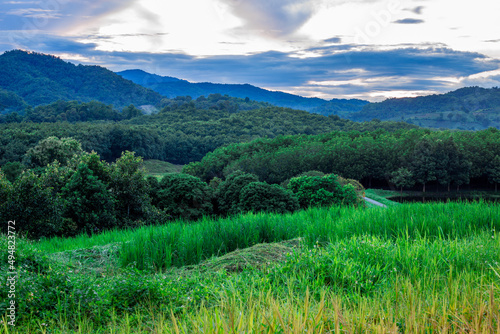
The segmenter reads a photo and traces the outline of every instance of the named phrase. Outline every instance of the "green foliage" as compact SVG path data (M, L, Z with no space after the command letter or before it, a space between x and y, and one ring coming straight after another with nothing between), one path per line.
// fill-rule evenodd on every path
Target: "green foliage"
M80 163L76 170L62 190L61 194L66 203L66 209L65 216L71 220L76 226L76 232L84 231L89 234L98 232L116 226L115 209L115 200L107 189L105 184L95 176L93 172L86 163Z
M43 236L54 236L59 234L64 223L63 215L64 211L64 202L62 198L58 196L54 196L52 189L45 186L42 178L37 175L33 171L29 170L22 173L13 185L6 205L2 206L3 216L12 217L16 220L16 232L27 235L31 238L39 238Z
M390 182L395 183L396 187L401 188L401 192L403 188L408 188L412 187L415 183L413 176L413 173L408 169L404 167L401 167L396 171L391 174L391 177Z
M293 178L289 182L288 187L296 196L302 208L318 206L345 205L355 205L359 203L359 200L354 187L350 184L343 186L339 183L336 175L331 174L323 177L315 176L305 176Z
M188 220L193 220L198 219L206 215L212 214L213 208L211 201L212 197L212 191L206 184L198 178L190 175L189 174L168 174L163 177L159 183L160 188L153 200L153 204L160 209L164 211L174 218L180 218Z
M60 100L50 104L36 107L35 109L27 110L23 120L37 123L46 122L61 122L66 121L71 123L76 122L103 120L117 121L124 118L129 119L124 114L120 114L113 109L112 105L107 105L97 101L93 101L86 103L80 103L76 101L66 101Z
M372 103L365 105L361 111L347 115L347 118L357 121L364 121L371 120L375 118L386 121L389 120L402 120L416 124L421 124L426 127L471 130L478 130L485 129L490 126L499 126L499 120L498 116L500 101L500 89L497 87L489 89L477 87L466 87L445 94L433 95L411 98L398 98L388 99L379 103Z
M495 183L496 187L499 182L500 184L500 155L496 155L492 161L490 163L486 170L488 177L488 179L490 183Z
M128 119L135 118L133 117L138 117L143 115L143 112L139 109L137 108L132 104L128 106L124 108L123 107L122 114L123 118Z
M221 214L233 214L238 213L240 209L239 205L240 199L240 195L243 189L244 188L251 183L259 181L258 177L252 174L246 173L240 171L236 171L227 177L227 179L220 184L216 192L217 204L217 211Z
M30 104L35 105L50 103L60 100L77 100L85 102L95 100L118 107L123 107L132 103L136 105L155 105L161 101L161 95L127 80L116 74L102 67L94 66L75 65L64 61L54 56L19 50L4 52L0 57L0 87L13 92Z
M145 213L150 204L148 184L145 178L145 171L142 166L143 162L142 158L136 157L134 153L128 151L123 153L121 157L111 166L110 177L110 190L113 194L116 200L116 208L118 219L125 219L134 221L144 216Z
M42 140L34 147L29 150L26 154L29 158L31 163L36 166L44 167L50 163L56 160L64 165L68 163L69 159L76 155L78 155L82 153L81 143L73 138L65 138L49 137L43 140Z
M5 175L5 176L10 182L14 182L21 174L24 169L25 169L25 165L19 162L8 162L4 165L3 165L1 169Z
M252 182L245 186L241 191L239 198L239 207L244 212L248 211L257 212L265 212L288 213L293 212L299 209L298 199L293 194L289 192L277 185L270 185L264 182Z

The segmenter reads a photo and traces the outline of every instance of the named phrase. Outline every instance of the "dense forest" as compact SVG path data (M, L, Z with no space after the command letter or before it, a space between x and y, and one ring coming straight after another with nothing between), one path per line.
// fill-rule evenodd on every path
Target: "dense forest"
M45 106L36 107L22 116L11 114L4 116L5 124L0 124L0 165L10 162L23 162L25 153L39 141L50 136L65 137L72 137L80 141L84 150L97 152L105 160L111 162L119 158L124 150L133 151L145 159L156 159L181 164L199 160L208 153L221 146L239 142L244 142L263 137L272 138L282 135L309 134L326 133L337 130L373 131L378 128L390 130L416 128L406 123L390 122L373 122L357 123L334 116L328 117L290 109L275 107L268 107L242 111L238 108L253 107L255 102L213 95L206 98L194 100L187 98L174 99L157 114L136 116L139 112L134 106L128 106L120 113L116 112L109 106L95 102L84 103L66 102L58 102ZM196 109L197 104L206 106L210 109Z
M136 84L100 66L92 66L76 65L66 62L55 56L17 50L13 50L0 54L0 88L16 95L32 106L51 103L60 100L78 100L84 102L95 100L121 108L130 104L139 105L155 105L161 102L162 96L156 92Z
M294 176L307 171L315 170L325 173L334 173L347 178L359 180L371 188L373 180L381 186L393 185L404 188L410 188L416 185L425 192L427 185L432 184L447 190L452 186L457 187L468 184L500 184L500 131L493 128L476 132L431 131L427 129L398 130L391 132L380 129L368 132L350 131L339 131L311 136L286 136L273 139L259 139L248 143L234 144L220 148L209 154L200 161L192 163L185 167L184 171L207 181L215 177L222 177L236 170L240 170L257 175L261 180L274 184L280 184Z

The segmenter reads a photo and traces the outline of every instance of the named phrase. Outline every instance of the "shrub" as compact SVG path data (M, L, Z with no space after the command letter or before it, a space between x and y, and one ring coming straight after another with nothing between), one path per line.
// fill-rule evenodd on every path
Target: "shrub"
M84 231L88 233L95 233L115 226L116 222L114 207L114 200L111 194L107 189L103 182L93 175L93 171L85 163L81 163L62 190L62 195L66 203L65 216L75 223L78 231Z
M160 189L157 193L157 198L153 201L159 209L163 210L174 218L181 218L189 220L201 218L204 215L208 215L213 213L213 207L211 202L212 192L210 188L202 181L198 178L187 174L166 174L160 182Z
M277 185L270 185L264 182L253 182L244 187L240 195L240 199L239 206L242 211L250 211L257 212L262 211L266 212L287 213L295 211L299 209L299 204L297 198L290 192Z
M55 160L59 161L61 164L66 165L73 156L81 154L82 150L80 142L72 138L65 138L49 137L42 140L33 148L29 149L26 155L34 166L41 166L43 167Z
M45 186L42 179L32 171L28 170L21 175L12 186L8 200L3 207L4 214L16 220L16 232L27 235L32 238L48 237L60 234L63 223L63 219L64 203L60 196L55 196L51 188Z
M332 174L323 177L315 176L304 176L291 179L287 187L297 196L299 203L302 208L306 208L312 206L351 205L356 205L360 202L353 186L349 185L343 186L339 183L336 175Z
M218 212L221 214L234 214L240 211L239 205L240 199L240 194L244 187L248 185L253 182L257 182L259 181L257 176L253 174L245 173L241 171L237 171L232 174L228 176L226 180L220 184L218 189L216 193L218 208Z
M151 203L149 195L149 184L145 177L145 171L143 167L143 161L141 157L136 157L134 153L126 151L122 155L117 161L110 166L110 174L111 178L110 183L110 189L116 199L116 208L117 218L124 220L133 221L144 218L147 209Z

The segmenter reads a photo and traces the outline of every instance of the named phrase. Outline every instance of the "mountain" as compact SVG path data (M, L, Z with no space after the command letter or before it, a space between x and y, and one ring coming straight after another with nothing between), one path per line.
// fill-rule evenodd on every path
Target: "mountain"
M444 128L470 130L479 130L491 127L500 128L500 87L488 89L477 87L466 87L444 94L433 95L411 98L388 99L382 102L365 105L361 111L345 116L353 121L363 121L375 119L386 120L404 121L425 127Z
M308 98L278 91L271 91L247 84L221 84L205 82L199 83L193 83L175 78L171 77L166 77L148 73L140 70L127 70L116 73L127 79L151 89L169 98L174 98L178 96L190 96L195 99L201 96L207 96L211 94L218 94L241 98L270 103L277 106L290 108L304 110L325 115L336 114L342 115L347 113L360 111L364 105L368 104L368 101L356 100L342 100L334 99L329 101L318 98Z
M55 56L19 50L14 50L0 54L0 87L6 94L10 94L12 98L17 100L16 105L22 104L24 101L33 106L50 103L60 100L78 100L82 102L88 102L94 100L113 105L119 108L132 104L139 106L144 105L156 105L162 100L162 96L158 93L130 81L105 68L98 66L92 66L76 65L66 62Z

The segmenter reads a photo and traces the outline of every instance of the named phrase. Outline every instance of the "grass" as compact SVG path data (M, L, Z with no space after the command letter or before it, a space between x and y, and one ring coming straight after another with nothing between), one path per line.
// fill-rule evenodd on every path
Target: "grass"
M106 234L65 240L57 239L28 242L20 238L18 245L18 264L22 273L18 287L19 318L16 332L67 333L371 333L500 333L500 204L480 203L443 203L399 205L383 209L325 208L310 209L289 215L249 214L217 220L206 218L194 224L175 223L164 226L143 227L136 230L111 231ZM13 333L12 328L0 324L0 333ZM138 270L140 257L145 258L143 270ZM131 255L137 256L131 263L123 260Z
M365 192L365 196L388 206L395 206L399 205L399 203L389 200L388 198L399 196L401 195L400 192L393 191L380 189L367 189Z
M146 174L149 175L154 176L158 178L162 178L165 174L172 173L179 173L182 171L183 165L176 165L163 161L151 159L152 160L144 160L143 165L146 170Z

